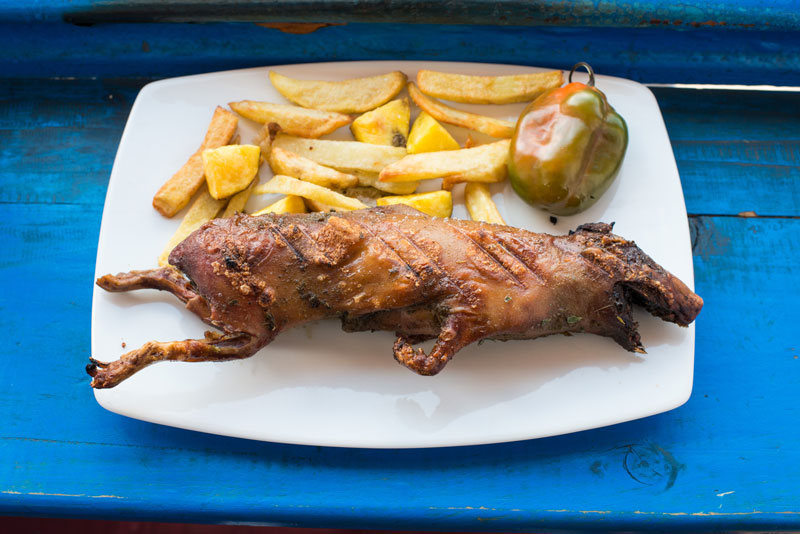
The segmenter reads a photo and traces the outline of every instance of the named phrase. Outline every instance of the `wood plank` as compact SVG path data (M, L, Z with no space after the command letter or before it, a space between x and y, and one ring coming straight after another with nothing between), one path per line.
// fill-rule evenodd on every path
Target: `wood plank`
M692 90L664 88L653 88L664 116L681 177L688 211L695 214L735 214L752 211L760 215L779 216L800 216L800 130L795 125L800 123L800 93L793 92L709 90Z
M800 312L787 295L798 294L797 263L790 251L800 248L800 219L692 218L697 290L707 301L698 321L695 390L692 398L683 408L643 420L567 436L491 446L435 450L383 451L299 447L210 436L133 421L105 412L95 403L82 368L88 356L91 279L100 209L70 204L6 205L0 239L15 254L2 259L0 274L10 282L0 304L7 328L5 344L15 356L5 360L0 382L0 456L15 460L0 466L0 513L17 513L213 522L234 520L310 526L419 529L428 528L512 530L542 528L596 529L599 520L611 528L798 528L800 511L790 489L800 481L798 406L795 400L800 374L795 328Z
M0 94L0 129L29 128L74 127L101 126L120 128L124 126L130 108L139 90L149 79L124 79L100 80L93 78L78 79L38 80L9 78L4 80Z
M0 374L0 422L0 467L0 513L198 521L245 521L325 527L504 530L663 529L800 530L800 509L795 495L800 479L800 407L796 401L800 377L800 350L796 334L799 312L791 297L800 293L796 252L800 247L800 218L691 217L696 287L707 303L698 320L694 394L686 405L674 411L626 424L542 440L442 450L379 451L290 446L211 436L134 421L103 411L94 401L83 367L88 357L94 257L108 171L138 83L122 80L6 80L0 87L0 240L5 246L0 269L5 284L0 303L5 328L3 370ZM743 206L762 214L797 215L797 96L779 94L695 92L656 89L684 182L689 212L735 214ZM37 54L16 56L24 31L14 31L4 63L15 73L55 71L172 73L255 59L263 44L243 53L226 28L220 45L208 35L221 28L149 30L148 53L141 44L142 29L116 27L119 39L102 59L101 48L111 41L111 29L66 35L55 25L40 47L52 46L46 63L36 64ZM431 43L467 52L485 47L476 57L521 57L501 35L467 34L465 28L431 27L414 32L424 53L435 55ZM379 55L387 53L388 28L352 30L351 24L321 38L287 48L297 54L304 47L322 56L355 50L368 55L370 31L377 37ZM207 58L179 57L200 42L218 55ZM578 45L558 30L532 45L564 38L567 53ZM323 52L309 42L330 43L331 34L346 40ZM204 36L205 40L175 45L174 37ZM104 102L106 92L127 94L128 100ZM78 60L79 51L90 51L83 67ZM527 34L511 27L509 39ZM58 49L65 53L65 64L57 65ZM448 34L426 40L435 29ZM256 42L255 32L238 45ZM463 49L450 40L466 39Z
M596 527L601 519L617 527L690 528L797 528L797 511L791 491L781 491L799 481L797 439L798 350L793 333L799 316L786 295L797 294L797 268L791 251L798 249L798 220L692 217L697 289L708 304L698 320L695 394L684 408L642 421L546 440L441 451L356 451L266 444L197 434L124 419L97 407L82 368L88 357L92 271L104 189L98 176L95 185L68 202L16 196L4 203L0 239L12 253L0 260L0 272L9 283L0 303L7 330L5 346L11 349L0 377L0 454L15 461L0 467L0 512L207 521L234 520L386 528L454 528L531 529L540 525L576 529ZM21 97L28 91L34 102L49 92L68 102L102 98L104 81L86 81L83 88L56 80L20 80L15 90L20 118L28 112L71 133L55 143L74 138L73 150L62 152L67 172L57 176L58 165L49 166L51 187L65 199L80 183L80 163L100 176L112 160L117 140L108 129L92 128L94 113L108 117L103 106L89 106L80 121L55 101L40 108ZM683 174L687 187L699 182L698 209L711 209L716 187L727 185L743 199L749 190L740 174L708 174L722 162L735 166L758 154L764 161L789 165L795 149L764 128L758 145L710 141L679 140L676 150L681 166L700 159L696 173ZM5 150L18 149L35 157L51 148L35 135L8 135L16 119L7 115ZM25 160L12 158L0 177L3 191L23 192L28 185L15 177L27 169ZM708 121L728 110L723 98L703 110ZM119 128L130 102L111 115ZM183 493L175 498L175 479L182 480ZM402 494L404 510L392 507ZM752 115L741 120L760 128ZM450 489L431 504L442 486ZM303 481L316 480L312 490ZM768 205L768 195L756 199Z
M800 141L800 132L795 126L795 121L800 115L800 97L797 92L779 91L765 91L694 89L655 87L651 89L659 102L672 141L692 140L697 141ZM771 83L768 79L760 83Z
M136 94L145 81L118 80L107 82L96 80L46 80L8 79L0 87L0 184L0 203L81 203L95 206L102 203L119 140Z
M624 443L622 432L616 442L590 431L598 439L587 448L576 449L574 444L551 440L545 448L524 444L488 446L481 451L451 451L461 466L445 458L442 450L427 454L423 462L402 451L383 452L380 458L351 450L352 462L326 448L321 454L302 449L243 455L216 450L139 449L135 446L32 440L23 444L0 440L0 452L17 454L18 473L0 492L0 512L24 509L28 514L158 521L225 522L299 526L315 528L439 529L511 531L623 529L712 530L766 530L797 529L796 510L786 498L766 503L759 491L749 491L748 484L781 485L781 477L769 470L762 480L742 475L740 469L760 468L770 461L783 464L780 452L734 445L735 451L676 449L665 450L662 443ZM707 478L720 474L722 464L733 464L733 472L718 481L718 490ZM627 438L649 432L627 424ZM677 473L672 487L665 491L663 479ZM671 495L680 491L697 501ZM791 470L783 481L797 480ZM617 494L631 495L624 503ZM395 465L385 457L395 455ZM563 453L553 452L559 444Z
M433 3L416 0L399 0L389 4L347 0L321 0L302 2L257 0L199 3L194 0L173 0L166 2L147 0L132 0L98 3L91 0L55 0L31 3L14 0L3 0L0 4L0 18L17 21L64 20L77 24L120 22L186 21L190 22L237 21L272 21L317 23L322 20L337 22L418 22L543 25L598 27L644 27L713 28L723 31L733 28L791 30L800 28L800 18L792 0L773 0L767 10L759 1L752 0L698 5L677 4L667 0L619 1L599 7L589 0L577 0L567 3L554 3L543 0L504 0L500 2L485 0L465 0L458 2Z
M320 61L407 59L506 63L568 69L578 61L588 61L598 73L619 76L649 83L711 83L800 85L800 40L794 31L759 31L726 28L723 32L705 25L685 31L668 25L648 28L531 26L405 24L393 23L373 24L353 23L321 27L309 33L300 34L254 23L162 24L157 23L72 25L53 22L1 22L5 51L0 60L5 77L107 77L123 76L166 77L247 67Z
M59 128L20 130L0 130L0 143L7 148L0 164L0 179L7 185L0 190L0 202L7 203L19 202L32 203L63 203L67 202L93 204L104 197L121 131L116 128Z
M797 166L766 165L762 164L696 161L679 159L678 163L687 209L690 214L730 214L753 213L763 216L800 216L800 171Z

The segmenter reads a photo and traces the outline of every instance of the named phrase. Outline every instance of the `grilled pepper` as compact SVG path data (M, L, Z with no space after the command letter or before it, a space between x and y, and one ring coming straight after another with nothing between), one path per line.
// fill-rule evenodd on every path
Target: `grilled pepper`
M604 94L594 86L594 77L589 65L581 63L572 68L567 86L548 91L536 99L525 109L516 126L511 145L508 166L511 184L518 195L529 203L557 215L569 215L585 210L597 201L612 183L622 162L628 141L626 122L608 103ZM578 66L585 66L591 75L587 84L571 81L572 75Z

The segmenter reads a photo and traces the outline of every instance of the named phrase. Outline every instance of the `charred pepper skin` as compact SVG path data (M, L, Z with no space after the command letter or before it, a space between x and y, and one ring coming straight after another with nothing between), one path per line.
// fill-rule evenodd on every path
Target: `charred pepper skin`
M560 88L552 90L540 96L525 109L518 122L512 139L508 167L511 184L516 193L528 203L557 215L570 215L583 211L593 205L612 184L621 165L628 143L627 123L608 103L604 94L593 86L575 82Z

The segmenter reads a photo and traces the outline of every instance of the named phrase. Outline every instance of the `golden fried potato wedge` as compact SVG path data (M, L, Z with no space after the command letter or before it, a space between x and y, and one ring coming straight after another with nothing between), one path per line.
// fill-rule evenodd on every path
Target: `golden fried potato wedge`
M309 212L324 212L349 211L336 208L333 206L316 201L312 199L305 198L304 200L305 206Z
M310 159L302 157L279 147L273 147L269 157L269 162L274 174L286 175L316 184L327 188L342 189L359 184L359 180L356 176L338 171L332 168L321 165Z
M280 134L273 140L273 147L278 147L326 166L345 172L380 172L385 166L402 158L407 154L405 148L370 144L353 141L341 141L308 139Z
M350 210L363 209L368 207L360 201L346 196L321 186L283 175L278 175L273 177L270 181L262 185L257 186L254 190L254 194L276 194L294 195L310 199L339 208L346 210Z
M506 165L510 143L509 139L465 149L446 151L411 154L400 160L385 167L380 173L379 178L380 182L399 182L452 177L460 181L499 182L506 178L507 172Z
M472 220L504 225L506 224L493 200L488 186L484 183L471 182L466 184L464 191L464 199L466 208Z
M186 213L178 228L166 245L158 259L158 264L163 267L167 265L169 255L174 248L194 231L208 221L216 217L219 212L225 205L226 201L214 199L208 191L207 187L203 186L202 190L199 194Z
M391 101L358 117L350 126L351 131L357 141L375 144L399 147L405 147L409 133L410 113L408 98L404 98Z
M294 195L287 195L287 196L262 209L252 213L253 216L257 216L269 213L277 214L292 213L306 213L306 207L302 197Z
M398 196L387 196L377 199L377 206L384 206L398 204L404 204L415 208L422 212L432 216L441 217L449 217L452 213L453 204L452 195L449 191L435 191L410 195Z
M231 112L221 107L217 107L214 113L203 142L198 149L189 159L168 181L164 183L155 195L152 202L154 208L166 217L172 217L188 204L191 198L204 183L204 172L202 154L204 150L217 148L228 144L235 133L238 125L238 118Z
M262 124L277 123L283 132L292 135L310 138L318 138L352 122L352 117L346 114L305 108L291 105L246 100L238 102L232 102L228 105L237 113L246 118Z
M561 86L563 82L563 73L559 70L546 72L498 76L482 76L455 74L426 70L420 70L417 75L417 84L421 92L433 97L462 103L481 104L504 104L531 101L546 91Z
M228 145L217 148L205 150L202 155L206 180L209 192L215 199L227 198L245 189L257 174L260 163L260 147L255 145Z
M450 150L456 150L461 148L458 143L444 127L435 119L423 110L417 117L414 122L408 137L408 141L406 147L409 154Z
M338 81L317 81L296 79L271 71L269 77L274 87L288 100L303 107L343 113L362 113L377 108L394 98L403 88L407 79L406 75L399 71L375 76Z
M515 127L515 122L503 120L455 109L423 94L414 83L408 83L409 94L414 102L424 111L439 121L484 133L495 138L512 138Z
M380 191L394 195L404 195L414 193L419 185L419 181L397 182L383 182L379 180L379 173L367 172L357 172L355 174L359 181L359 185L365 187L371 187Z

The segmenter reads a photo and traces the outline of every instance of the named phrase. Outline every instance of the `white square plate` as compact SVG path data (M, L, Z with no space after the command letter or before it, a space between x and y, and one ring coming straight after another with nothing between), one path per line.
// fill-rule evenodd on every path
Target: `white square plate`
M630 354L608 339L587 335L477 344L462 350L438 377L420 377L397 364L392 356L393 333L343 333L336 319L290 330L249 360L223 363L160 363L147 368L115 388L95 391L98 402L110 411L147 421L205 432L276 442L336 446L390 448L449 446L490 443L544 437L632 420L678 407L689 398L693 380L694 327L682 328L653 318L636 309L646 355ZM149 84L138 95L121 140L109 184L100 234L96 275L156 267L157 256L178 225L182 214L166 220L151 207L152 194L199 146L215 106L244 99L286 102L269 84L267 67L169 79ZM693 269L684 199L669 139L655 98L645 86L628 80L597 76L597 85L629 124L630 144L617 181L597 204L584 213L550 222L548 214L525 205L506 184L495 185L494 198L509 224L539 232L564 233L587 221L615 222L615 233L636 241L655 260L692 287ZM201 337L207 327L171 295L148 290L114 295L94 287L91 355L106 362L150 340L174 340ZM488 75L536 71L529 67L487 64L385 61L290 65L275 67L276 71L299 78L335 80L401 70L413 81L419 68ZM455 106L514 121L524 106ZM242 142L250 142L258 127L253 122L240 119ZM457 187L453 217L467 218ZM268 204L270 198L253 198L249 207ZM343 127L333 138L349 138L349 131ZM467 132L450 128L461 143ZM268 167L261 172L262 181L270 176Z

